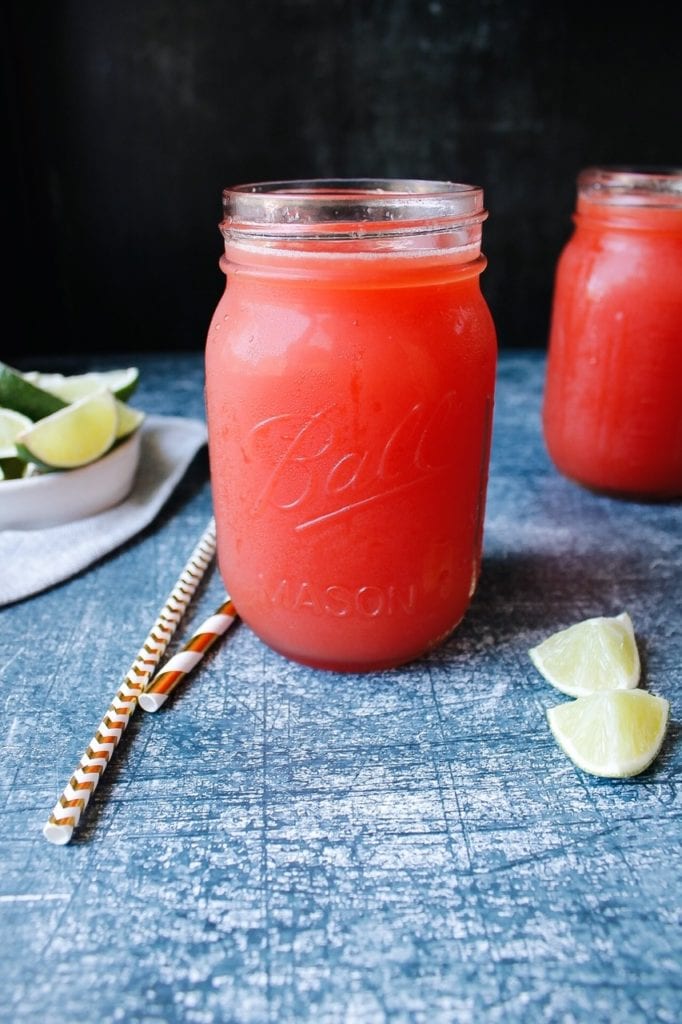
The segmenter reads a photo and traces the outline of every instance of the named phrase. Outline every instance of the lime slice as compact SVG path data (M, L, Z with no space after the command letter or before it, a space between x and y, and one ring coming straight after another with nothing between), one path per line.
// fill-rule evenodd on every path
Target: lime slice
M637 687L640 677L640 660L631 619L627 612L611 617L596 617L585 620L553 634L528 652L533 664L548 682L562 692L575 697L580 697L598 691L614 689L629 689Z
M116 440L119 441L131 435L141 424L145 418L145 414L140 410L131 407L121 401L116 400L117 416Z
M71 403L105 388L109 389L120 401L126 401L136 389L139 381L139 369L134 367L104 371L96 371L75 375L64 375L57 373L42 373L38 371L28 371L23 374L24 378L37 387L61 398L64 402Z
M91 463L107 452L115 441L118 422L118 414L116 400L109 390L105 389L95 394L81 399L36 423L17 437L17 450L21 456L43 468L52 469L69 469Z
M65 406L65 401L53 394L38 387L19 372L3 363L0 363L0 406L22 413L34 421L50 415Z
M669 701L640 689L627 690L604 690L548 709L547 718L552 733L565 754L581 769L595 775L611 778L624 778L641 773L652 763L660 751L667 729L669 713Z
M10 409L0 408L0 459L16 457L15 440L18 434L32 426L32 420L23 414Z

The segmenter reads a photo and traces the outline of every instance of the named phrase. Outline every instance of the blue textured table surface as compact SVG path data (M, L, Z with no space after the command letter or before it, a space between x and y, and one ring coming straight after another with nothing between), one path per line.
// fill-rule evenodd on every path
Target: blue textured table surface
M590 494L559 476L545 455L539 417L545 358L529 352L500 355L482 580L466 620L442 648L401 670L360 677L318 672L288 663L238 624L157 714L135 713L70 845L57 848L44 840L42 827L211 513L206 456L202 451L160 515L142 534L73 580L0 611L0 784L2 788L0 922L3 977L0 1020L15 1024L114 1024L308 1024L453 1024L457 1022L570 1022L648 1024L681 1020L682 717L682 505L623 502ZM526 650L551 632L589 616L625 610L632 616L643 661L643 685L671 701L671 724L665 745L653 768L629 781L600 780L575 769L549 735L544 709L563 699L534 670ZM203 417L203 363L200 355L135 358L143 374L134 403L150 412ZM219 604L223 588L214 570L201 586L175 641Z

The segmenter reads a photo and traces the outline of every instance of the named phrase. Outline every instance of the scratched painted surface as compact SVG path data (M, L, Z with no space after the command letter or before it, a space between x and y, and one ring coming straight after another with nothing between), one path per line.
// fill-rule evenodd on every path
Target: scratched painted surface
M680 720L682 713L682 506L625 503L590 495L559 477L546 459L539 430L543 356L522 353L501 356L482 580L468 617L448 643L423 661L384 674L356 677L320 673L287 663L238 625L158 714L136 712L70 846L52 847L41 836L45 821L211 512L205 457L200 456L162 514L142 535L71 582L0 612L0 784L2 788L0 918L3 979L0 1020L13 1024L110 1024L308 1024L450 1024L488 1022L648 1024L679 1021L682 1002ZM553 630L589 615L625 609L632 614L644 663L644 684L671 701L672 723L667 743L652 770L630 781L614 782L585 775L571 765L550 738L543 710L559 698L530 665L526 648ZM202 416L202 368L199 355L145 359L138 402L149 411ZM200 589L185 627L197 623L221 601L221 583L214 572Z

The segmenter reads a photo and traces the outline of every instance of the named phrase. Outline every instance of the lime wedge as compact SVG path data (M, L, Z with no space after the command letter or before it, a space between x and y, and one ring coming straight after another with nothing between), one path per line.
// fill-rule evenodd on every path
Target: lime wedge
M79 400L40 420L18 436L16 443L19 455L45 469L69 469L88 464L103 456L112 446L115 440L118 423L117 401L109 390L103 390Z
M53 394L44 390L25 378L20 372L0 362L0 406L21 413L35 421L52 414L65 406L65 401Z
M18 434L32 427L32 420L23 414L10 409L0 408L0 459L16 457L15 440Z
M121 401L116 400L117 418L116 440L119 441L131 435L141 424L145 417L145 413L138 409L133 408Z
M550 728L557 742L564 752L579 768L594 775L611 778L625 778L639 774L650 766L660 751L667 729L669 713L669 701L639 689L626 690L604 690L548 709L547 717Z
M552 686L571 696L580 697L599 691L614 689L631 689L637 687L640 677L640 660L631 619L627 612L611 617L596 617L585 620L553 634L528 652L535 667Z
M136 366L106 371L96 371L75 375L64 375L57 373L42 373L38 371L28 371L23 374L24 378L37 387L58 397L68 404L106 388L122 401L126 401L136 389L139 381L139 371Z

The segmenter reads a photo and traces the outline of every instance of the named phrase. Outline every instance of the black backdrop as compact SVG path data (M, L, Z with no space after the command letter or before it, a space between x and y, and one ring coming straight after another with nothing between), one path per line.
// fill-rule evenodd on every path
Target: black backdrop
M555 261L568 233L579 168L596 163L682 163L682 77L678 34L670 20L676 4L622 4L527 0L255 0L249 4L222 0L67 0L39 4L8 0L3 6L7 124L5 158L10 177L5 198L5 250L11 265L1 356L7 361L66 353L202 349L209 319L224 282L218 268L221 188L240 181L317 176L400 176L458 180L483 185L490 217L484 227L484 249L490 262L482 283L497 324L500 346L545 346Z

